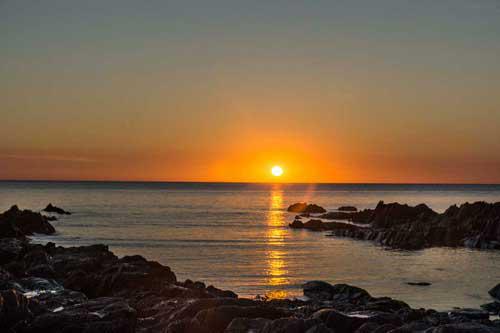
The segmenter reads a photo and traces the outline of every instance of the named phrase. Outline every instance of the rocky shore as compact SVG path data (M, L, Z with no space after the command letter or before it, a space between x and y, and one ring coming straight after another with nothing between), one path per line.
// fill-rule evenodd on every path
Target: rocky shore
M55 231L44 215L14 207L0 215L0 332L101 332L234 333L253 332L260 333L283 332L296 333L389 332L393 333L410 332L500 332L500 321L489 316L499 312L498 303L489 303L486 309L458 309L448 312L440 312L428 309L413 309L404 302L386 297L374 297L361 288L344 284L331 284L320 281L310 281L303 285L304 300L241 299L233 292L189 280L179 281L169 267L137 255L118 258L104 245L62 248L50 243L43 245L30 243L28 236L34 233L50 234ZM500 297L500 285L490 291L493 297Z
M303 216L298 215L289 227L299 229L307 229L315 231L330 231L330 236L345 237L373 241L389 247L414 250L431 247L465 247L483 249L500 249L500 202L495 203L477 202L471 204L467 203L460 206L453 205L440 215L422 203L414 207L397 203L391 203L387 204L381 201L374 209L368 209L360 211L334 211L315 216L308 215L311 219L306 222L302 222ZM325 222L325 220L338 220Z

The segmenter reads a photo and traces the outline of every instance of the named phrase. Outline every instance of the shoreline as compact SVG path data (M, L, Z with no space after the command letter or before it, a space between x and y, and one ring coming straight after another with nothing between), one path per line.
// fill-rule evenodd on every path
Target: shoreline
M488 303L488 309L458 309L443 313L430 309L415 309L403 302L387 297L373 297L367 290L346 284L331 284L321 281L308 281L302 288L307 300L289 299L252 299L240 298L233 292L206 285L202 282L189 280L179 281L170 268L138 255L130 255L119 258L103 244L75 247L62 247L50 242L45 245L31 243L27 236L38 230L51 234L55 232L44 215L26 210L22 211L16 208L0 215L1 286L2 308L0 324L14 332L91 332L104 330L108 332L200 332L204 333L269 332L334 332L419 332L424 330L428 332L500 332L500 320L489 316L500 312L500 302ZM10 233L17 237L6 237Z

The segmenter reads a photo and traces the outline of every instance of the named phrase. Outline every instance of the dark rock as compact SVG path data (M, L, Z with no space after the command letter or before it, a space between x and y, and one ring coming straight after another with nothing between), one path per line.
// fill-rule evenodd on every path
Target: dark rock
M476 309L462 308L464 309L459 309L451 311L450 314L451 317L464 317L468 319L474 320L487 319L489 318L489 312L485 310Z
M431 286L432 284L433 283L425 282L407 282L408 285L415 286Z
M438 214L423 204L413 207L396 203L386 204L380 201L376 208L352 213L352 222L367 224L367 227L352 226L348 228L341 228L335 225L323 225L320 230L332 230L331 236L346 237L374 241L386 246L411 250L437 246L447 246L452 247L463 246L482 249L500 249L500 203L490 204L483 202L477 202L473 204L466 203L459 207L453 205L444 214Z
M293 204L288 207L287 211L291 212L302 213L308 213L312 214L321 213L325 213L326 211L324 208L315 204L308 204L304 202L300 202L302 203L297 203Z
M31 311L29 309L29 300L19 292L15 290L5 290L0 292L0 327L7 330L11 328L15 325L19 325L23 322L26 322L31 319L32 315Z
M71 215L71 212L66 211L63 209L53 205L50 202L43 210L43 211L53 213L64 215Z
M52 225L48 222L47 218L39 213L36 213L29 210L21 210L15 205L0 215L0 238L7 237L15 237L19 238L27 235L31 235L35 233L44 234L53 234L55 230Z
M492 302L481 305L481 308L487 311L491 314L498 315L500 312L500 302L496 301Z
M273 321L267 324L259 333L300 333L305 332L315 327L322 324L320 320L314 319L288 318L281 318Z
M35 317L33 321L27 324L22 331L27 333L44 332L91 332L130 333L135 332L136 322L136 311L132 308L121 298L96 298L81 304L72 305L55 311L45 313Z
M338 302L354 302L371 300L373 299L368 292L361 288L344 284L340 284L332 285L323 281L309 281L303 285L303 294L313 300L322 301L332 300Z
M500 328L493 327L478 323L472 322L466 322L462 323L456 323L444 325L435 328L431 331L425 331L431 333L500 333Z
M198 323L201 327L205 328L207 332L211 332L215 333L219 332L223 332L233 319L238 318L259 318L274 319L286 316L286 313L278 309L262 305L256 306L245 306L224 305L199 311L193 319L192 322Z
M19 256L25 248L27 243L23 240L16 238L3 238L2 239L0 235L0 265L4 265L9 263Z
M500 283L488 291L488 292L492 297L497 299L500 300Z
M230 323L225 329L224 333L240 333L255 332L259 332L272 320L264 318L234 318Z
M339 220L351 220L353 216L353 213L347 212L329 212L319 216L319 217L324 219Z
M307 281L303 286L303 295L311 299L320 301L329 300L332 298L333 290L333 286L327 282L321 281Z
M343 211L356 212L357 210L357 208L353 206L342 206L338 208L339 211Z
M332 300L337 301L350 302L367 301L373 299L369 293L364 289L346 284L334 284L332 290Z

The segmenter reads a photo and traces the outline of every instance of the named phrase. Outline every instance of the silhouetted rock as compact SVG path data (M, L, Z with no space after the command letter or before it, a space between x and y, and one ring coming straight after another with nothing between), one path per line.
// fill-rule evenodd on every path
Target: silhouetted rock
M396 203L386 204L380 201L376 208L347 214L351 214L350 220L357 224L325 223L313 222L308 228L307 223L291 223L290 228L304 228L316 231L331 230L330 236L346 237L374 241L386 246L411 250L439 246L457 247L461 246L482 249L500 249L500 203L490 204L483 202L477 202L473 204L466 203L459 207L452 206L442 214L438 214L423 204L413 207ZM339 212L332 212L324 215L334 217ZM360 226L361 222L367 226Z
M287 211L291 212L302 213L316 214L317 213L325 213L326 211L324 208L315 204L308 204L304 202L300 202L302 203L297 203L293 204L288 207Z
M0 238L9 237L15 237L19 238L27 235L31 235L35 233L44 234L53 234L55 230L46 217L38 213L33 212L29 210L21 210L15 205L0 215Z
M432 284L428 282L407 282L408 285L415 286L431 286Z
M357 208L353 206L342 206L338 208L339 211L356 212L357 210Z
M487 292L493 297L499 300L500 300L500 283L494 287Z
M66 211L63 209L53 205L50 202L43 210L43 211L53 213L64 215L71 215L71 212Z

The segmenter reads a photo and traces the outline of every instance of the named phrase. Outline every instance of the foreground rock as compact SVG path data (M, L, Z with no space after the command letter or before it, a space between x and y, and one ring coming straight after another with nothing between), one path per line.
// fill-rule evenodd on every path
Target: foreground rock
M302 203L296 203L289 206L287 210L288 212L303 213L311 214L324 213L327 211L322 207L315 204L308 204L304 202L300 202Z
M500 249L500 203L491 204L483 202L478 202L471 204L467 203L460 206L452 206L443 213L439 214L423 204L414 207L395 203L386 204L381 201L375 208L352 213L342 213L351 215L347 218L352 223L348 226L337 223L322 222L314 221L311 225L307 222L300 224L295 222L289 225L293 228L304 228L316 231L330 230L332 236L350 237L358 239L374 241L386 246L405 249L418 249L437 246L466 247L484 249ZM331 217L342 217L336 215L340 212L332 212ZM325 219L330 213L322 215Z
M15 251L10 260L4 260L0 268L0 327L7 332L117 332L218 333L255 332L259 333L290 332L348 332L500 332L494 321L489 321L489 311L475 309L458 309L449 313L420 309L413 309L405 303L388 297L374 297L364 289L346 284L332 284L322 281L310 281L302 287L307 300L258 300L238 298L234 293L189 280L180 282L168 267L139 256L116 257L105 245L63 248L52 243L37 245L26 242L15 243L22 251Z
M71 212L66 211L63 209L53 205L50 202L43 210L43 211L51 213L54 213L64 215L71 215Z

